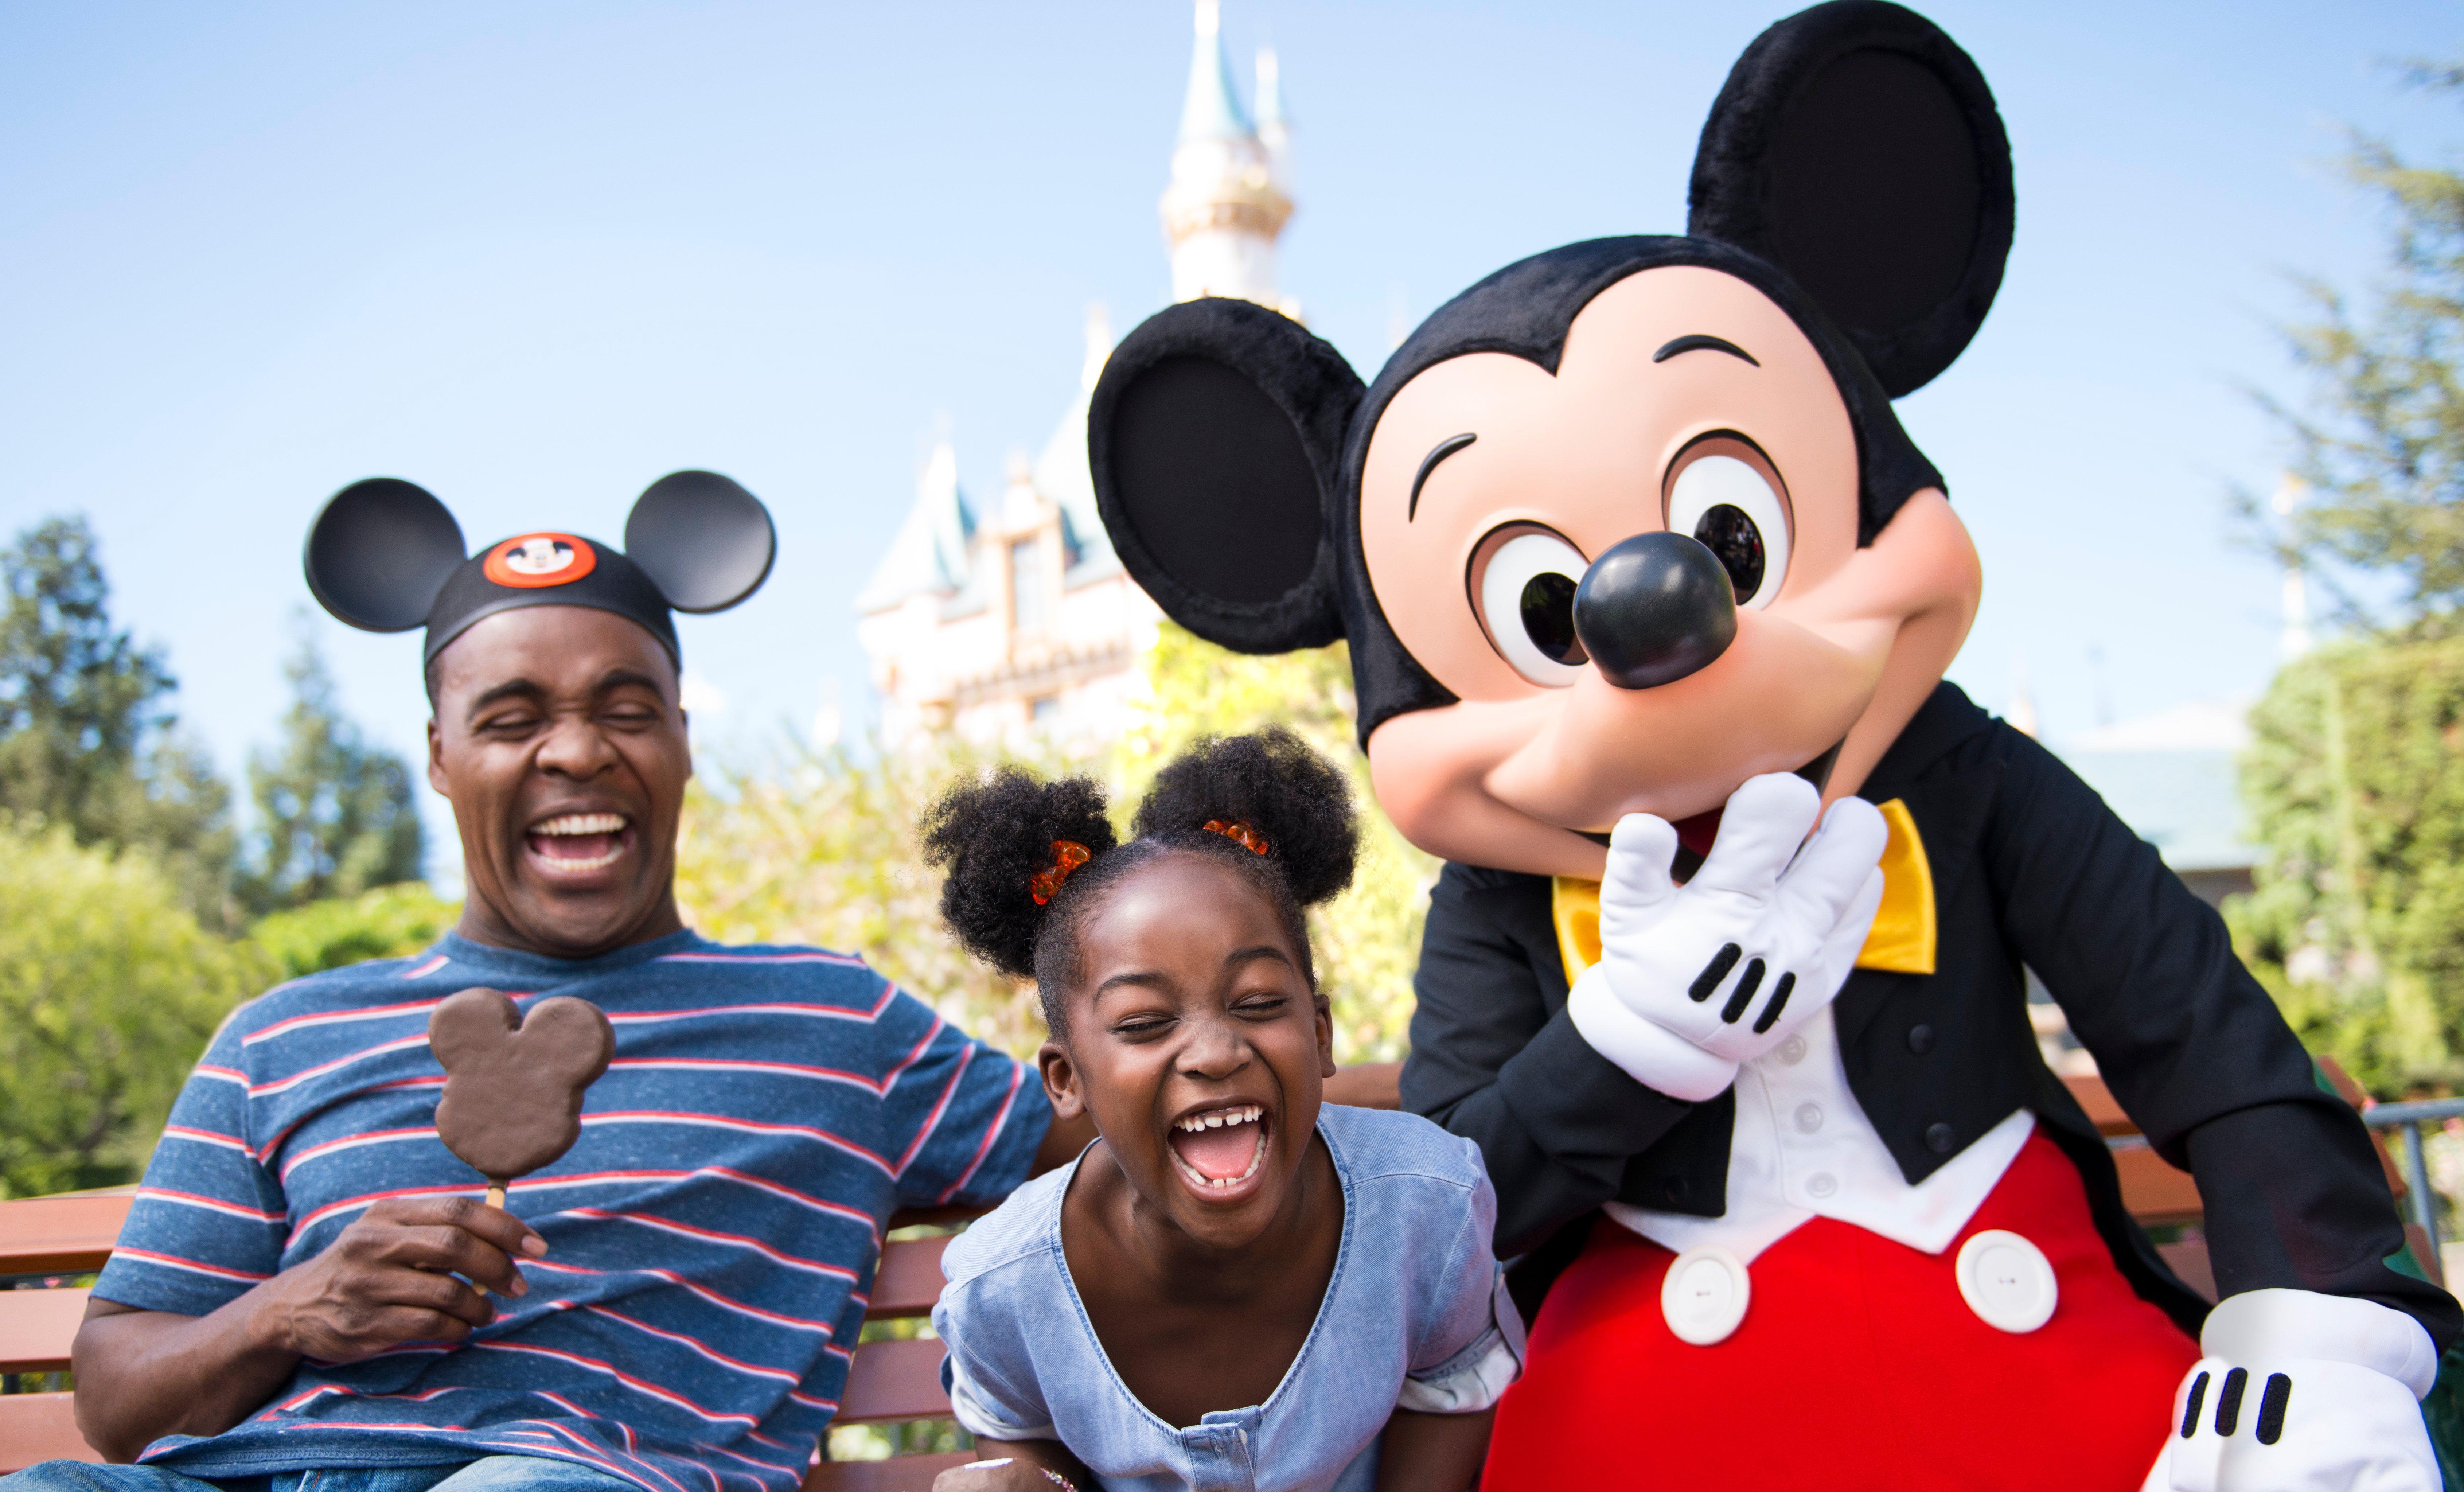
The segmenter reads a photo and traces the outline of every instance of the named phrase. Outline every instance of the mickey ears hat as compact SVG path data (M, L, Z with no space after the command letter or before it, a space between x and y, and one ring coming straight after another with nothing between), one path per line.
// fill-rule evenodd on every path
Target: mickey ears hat
M775 529L763 504L732 479L707 472L684 470L660 478L642 493L627 520L624 551L571 534L543 530L517 535L467 558L460 527L437 497L413 483L385 476L356 482L329 498L311 526L302 560L309 588L322 606L341 622L363 630L393 633L426 625L426 662L479 619L500 611L540 604L582 605L615 613L646 628L680 662L671 610L711 614L737 605L762 585L776 556Z

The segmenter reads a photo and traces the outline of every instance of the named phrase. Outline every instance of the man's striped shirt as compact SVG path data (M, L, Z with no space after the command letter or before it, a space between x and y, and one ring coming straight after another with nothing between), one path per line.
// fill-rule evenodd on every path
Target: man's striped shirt
M472 985L503 989L525 1009L549 993L581 997L606 1012L616 1035L610 1068L587 1092L579 1143L558 1163L512 1184L506 1205L549 1243L544 1260L518 1260L530 1289L462 1344L409 1344L350 1366L306 1362L266 1407L223 1436L159 1439L141 1459L194 1476L222 1478L308 1467L434 1463L516 1452L587 1463L656 1492L793 1492L834 1412L861 1325L887 1216L899 1206L996 1201L1023 1180L1051 1115L1038 1083L1013 1059L968 1037L854 957L801 947L723 947L685 932L587 961L558 960L481 946L450 934L425 955L335 970L275 988L227 1020L178 1099L97 1295L134 1307L200 1315L319 1253L379 1198L479 1195L485 1182L440 1145L432 1115L445 1079L426 1042L429 1014L441 998Z

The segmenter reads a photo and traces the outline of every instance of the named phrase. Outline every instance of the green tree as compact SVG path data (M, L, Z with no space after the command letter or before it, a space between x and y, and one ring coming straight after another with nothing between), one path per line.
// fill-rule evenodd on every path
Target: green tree
M271 963L253 944L227 942L201 927L169 878L141 850L79 845L63 825L24 831L0 823L0 1197L120 1184L139 1175L176 1093L218 1023L240 999L265 986Z
M2242 763L2242 794L2265 853L2253 893L2227 908L2245 957L2313 1047L2332 1051L2372 1090L2388 1093L2464 1083L2464 172L2406 160L2386 142L2356 134L2343 163L2347 175L2387 223L2390 269L2362 306L2322 281L2301 283L2309 318L2286 329L2289 351L2312 386L2301 408L2268 403L2292 446L2291 471L2308 495L2269 538L2282 559L2300 565L2336 599L2347 635L2283 669L2252 716L2253 743ZM2464 87L2464 69L2416 66L2413 81L2447 94Z
M269 914L251 927L250 937L272 960L279 977L285 979L368 960L407 956L428 948L457 920L460 905L438 897L424 882L410 881L377 888L355 896L323 900Z
M107 587L91 527L80 517L49 519L24 532L0 557L6 609L0 617L0 811L59 824L79 844L143 847L157 858L188 905L214 927L226 924L225 890L235 841L229 824L229 796L201 749L179 733L169 700L176 685L158 649L142 647L110 622Z
M2406 160L2388 142L2356 133L2342 163L2344 173L2387 222L2390 271L2364 309L2323 280L2298 283L2310 317L2285 328L2288 350L2312 385L2304 408L2260 400L2291 438L2293 472L2311 494L2276 536L2277 548L2326 584L2353 622L2395 625L2450 611L2464 602L2464 383L2457 374L2464 349L2464 171ZM2409 70L2412 82L2442 95L2464 91L2464 66L2420 64ZM2243 511L2255 518L2256 504L2244 495Z
M2312 1048L2332 1051L2365 1086L2383 1094L2464 1082L2464 638L2404 640L2362 638L2324 648L2283 669L2251 718L2253 740L2241 772L2256 832L2268 849L2255 891L2227 909L2243 953Z
M253 754L248 775L257 823L249 865L236 883L239 898L253 913L357 895L372 888L415 880L421 873L424 847L409 768L398 755L369 745L339 708L334 685L303 620L297 649L284 669L293 693L278 748Z

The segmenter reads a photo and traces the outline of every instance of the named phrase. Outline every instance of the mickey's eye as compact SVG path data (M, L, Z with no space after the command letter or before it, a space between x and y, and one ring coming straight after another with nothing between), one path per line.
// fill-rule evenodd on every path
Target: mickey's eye
M1698 444L1683 456L1667 492L1667 525L1670 531L1690 535L1710 549L1728 572L1737 605L1750 609L1766 608L1781 588L1790 559L1791 540L1789 509L1759 451L1733 436Z
M1589 562L1559 535L1529 525L1512 525L1490 534L1475 552L1469 581L1473 606L1494 648L1527 681L1548 688L1569 687L1579 678L1589 659L1574 632L1573 614L1573 596Z

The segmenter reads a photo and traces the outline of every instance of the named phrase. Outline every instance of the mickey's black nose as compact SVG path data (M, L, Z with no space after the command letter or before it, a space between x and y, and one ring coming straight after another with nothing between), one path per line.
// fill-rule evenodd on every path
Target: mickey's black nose
M1592 661L1614 685L1636 690L1669 684L1710 665L1732 643L1737 629L1734 587L1726 568L1707 547L1689 536L1664 531L1637 535L1611 547L1592 563L1576 590L1573 607L1573 628Z

